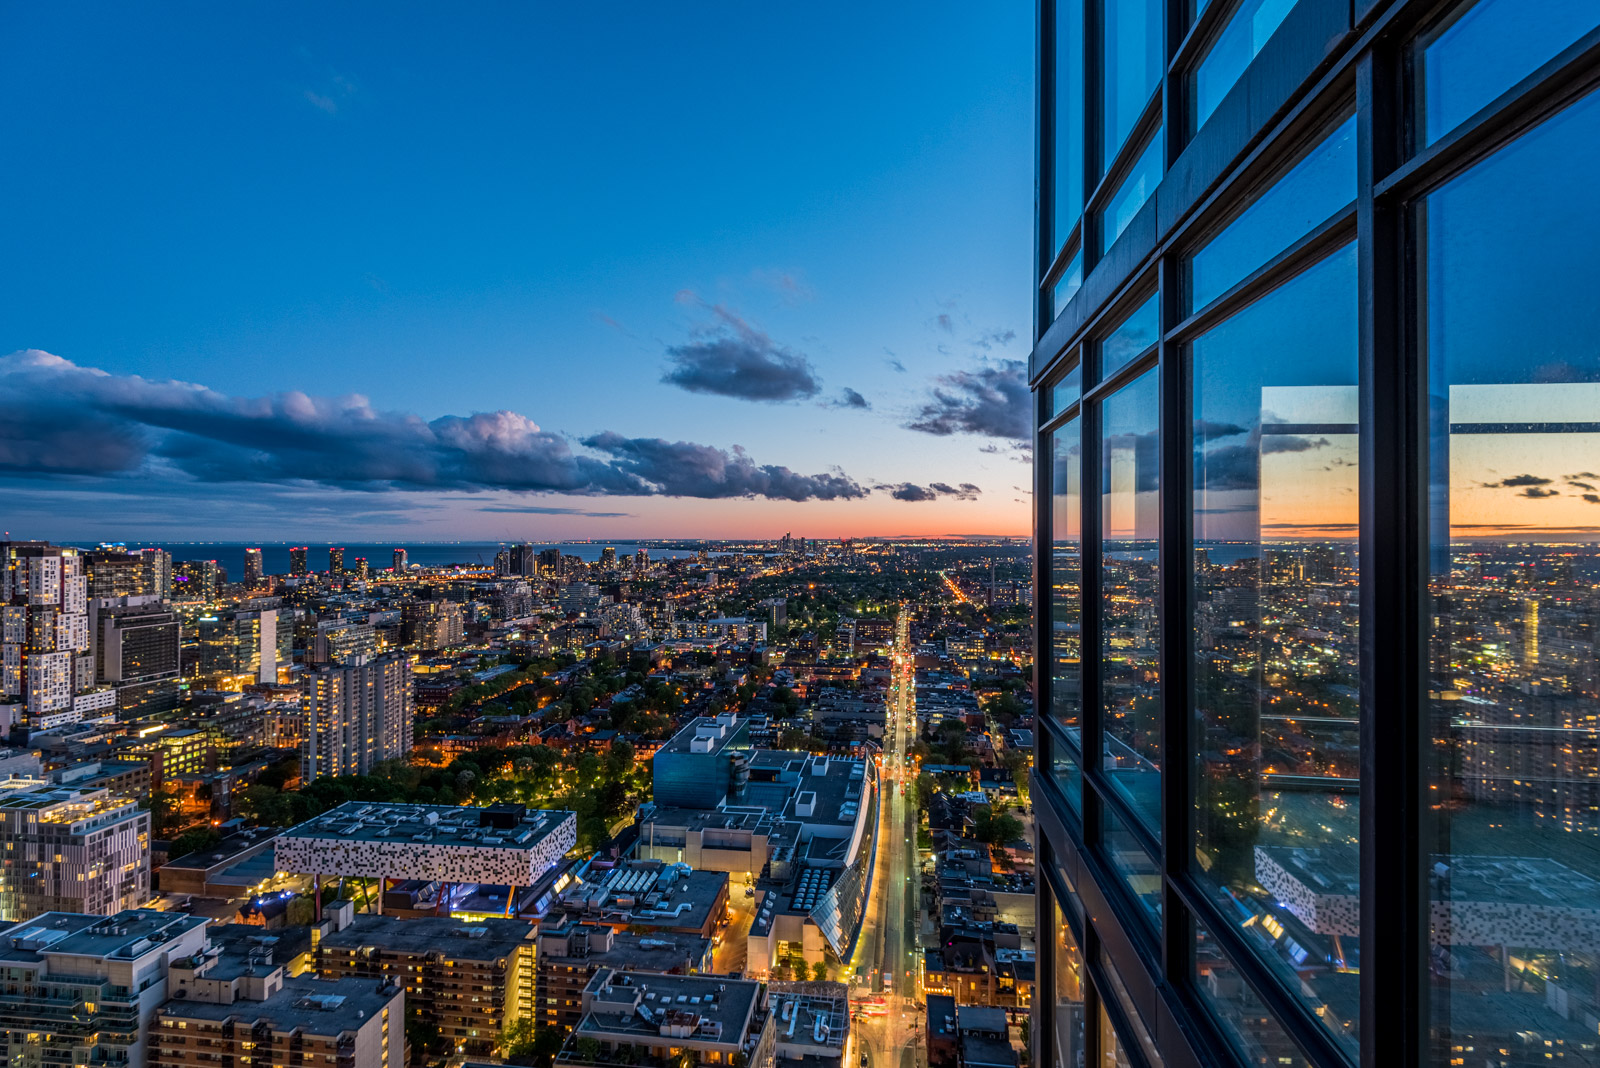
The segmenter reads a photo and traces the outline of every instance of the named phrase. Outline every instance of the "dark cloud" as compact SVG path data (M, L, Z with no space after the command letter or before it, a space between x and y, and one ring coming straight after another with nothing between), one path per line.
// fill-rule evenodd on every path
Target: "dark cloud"
M1031 440L1031 419L1025 362L1018 360L986 361L973 370L955 372L938 378L929 398L906 426L911 429L941 436L963 433L1009 439L1026 444Z
M721 305L711 307L714 323L700 330L693 341L668 348L667 353L673 365L660 381L691 391L762 402L780 402L807 399L819 393L822 383L806 356L784 346Z
M1326 438L1312 438L1296 435L1271 434L1261 436L1260 450L1263 454L1284 453L1297 453L1327 447L1329 443Z
M925 502L937 500L941 497L949 497L960 500L976 500L981 493L981 489L969 482L954 486L939 481L925 486L912 483L903 483L882 485L876 488L888 491L893 499L910 502Z
M863 395L853 389L847 387L842 389L839 397L829 402L828 407L862 410L870 410L872 406Z
M649 441L605 433L586 442L598 456L576 452L565 437L545 430L518 412L500 411L425 420L411 413L378 412L364 396L320 398L293 391L254 399L229 396L195 384L108 374L35 349L0 357L0 473L38 477L97 476L183 477L207 482L310 483L360 490L418 489L501 490L602 495L765 496L788 500L861 496L867 492L843 474L802 476L778 466L758 466L742 453L687 443L658 443L696 461L694 471L676 472L644 462ZM719 466L727 473L721 479L705 474ZM616 444L631 441L639 446L631 451Z
M1569 480L1568 485L1581 490L1592 492L1596 491L1596 486L1590 483L1573 480Z
M1575 474L1564 476L1569 479L1583 479L1600 481L1600 475L1592 472L1579 472Z
M1593 504L1600 504L1600 494L1590 493L1582 494L1582 498L1585 502Z
M1536 499L1541 499L1559 495L1559 490L1543 489L1536 486L1530 486L1523 489L1519 495L1529 498Z
M903 362L891 354L889 357L884 360L885 364L891 369L898 373L906 373L907 369Z
M571 515L592 518L619 518L632 517L633 513L591 511L582 509L552 506L489 506L475 509L482 513L548 515Z
M843 473L800 475L786 467L756 464L737 446L732 452L688 442L671 442L657 438L627 438L609 431L583 440L585 446L612 457L610 465L625 477L650 487L652 492L664 495L713 499L759 497L791 501L847 499L865 497L868 491Z
M1249 428L1231 423L1220 423L1198 418L1194 423L1194 435L1201 440L1210 440L1216 438L1234 436L1248 432Z
M1500 488L1535 487L1548 485L1554 480L1528 474L1521 474L1504 479L1497 483L1484 483L1485 488Z

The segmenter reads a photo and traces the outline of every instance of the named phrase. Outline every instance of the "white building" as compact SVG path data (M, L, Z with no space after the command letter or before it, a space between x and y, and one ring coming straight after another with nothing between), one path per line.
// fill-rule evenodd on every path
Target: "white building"
M37 780L20 778L0 781L0 920L22 920L51 910L105 915L142 904L150 895L149 838L151 817L133 801L101 789L81 790Z

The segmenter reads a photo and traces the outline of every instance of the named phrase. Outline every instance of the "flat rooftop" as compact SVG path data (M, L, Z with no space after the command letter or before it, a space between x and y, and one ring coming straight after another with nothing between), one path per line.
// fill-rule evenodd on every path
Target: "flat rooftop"
M771 989L771 1009L777 1018L777 1040L780 1045L821 1047L842 1053L849 1026L848 988L843 984L807 983L780 989L781 983ZM826 1028L819 1042L819 1020ZM797 989L800 985L811 989ZM833 991L828 987L838 987Z
M731 716L720 717L696 717L683 727L659 749L658 753L677 753L686 754L697 752L703 755L719 753L731 743L739 733L739 728L748 721ZM709 748L695 749L694 744L697 739L709 739Z
M392 842L485 848L531 849L570 820L575 821L575 814L564 810L526 810L519 815L508 812L502 820L506 827L492 824L496 808L399 803L349 802L282 833L282 839L338 839L344 841Z
M111 917L59 912L50 912L0 930L0 961L39 962L47 955L61 954L132 960L155 950L186 932L205 925L206 918L179 913L140 909L123 911Z
M359 915L343 930L327 934L319 941L322 947L344 949L375 947L394 953L423 954L437 951L459 959L490 960L506 957L524 942L532 953L535 927L529 922L507 918L490 918L468 923L446 917L427 917L404 919L389 916Z
M759 982L704 975L676 976L602 969L593 976L583 994L589 1009L573 1032L576 1037L599 1036L642 1044L661 1044L663 1024L669 1021L691 1026L691 1034L673 1045L696 1041L739 1046L755 1011L761 987Z
M703 928L730 884L730 876L725 872L689 870L686 865L663 865L653 862L635 862L617 866L595 881L571 885L562 893L561 906L576 919L590 916L609 917L643 925L689 929Z
M401 995L398 987L385 988L388 992L380 995L378 983L368 977L325 980L302 976L285 979L283 988L264 1001L237 1000L230 1004L214 1004L183 1000L167 1001L158 1011L162 1016L180 1019L224 1022L229 1020L270 1021L275 1031L301 1030L312 1035L333 1036L360 1028Z

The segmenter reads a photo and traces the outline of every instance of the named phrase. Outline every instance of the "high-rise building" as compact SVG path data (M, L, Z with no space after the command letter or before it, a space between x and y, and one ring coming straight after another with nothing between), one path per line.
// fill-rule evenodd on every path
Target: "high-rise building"
M565 572L565 559L560 549L554 548L538 551L536 562L536 571L548 577L561 577Z
M56 910L104 915L143 904L150 896L150 815L133 800L101 789L78 789L33 779L15 778L0 781L0 920L26 919Z
M606 570L614 570L617 566L617 554L614 547L607 546L602 549L600 561L600 566Z
M247 587L252 588L258 587L263 582L264 572L262 550L258 548L246 548L244 552L243 581Z
M172 599L172 561L170 553L165 549L147 548L138 551L143 571L144 592L155 595L164 602Z
M1596 674L1600 480L1588 460L1599 394L1592 256L1600 215L1588 176L1600 160L1600 9L1484 0L1173 4L1153 0L1049 0L1039 5L1039 143L1033 347L1026 366L1035 420L1036 772L1040 954L1034 1065L1285 1064L1322 1068L1589 1063L1600 1057L1600 681Z
M294 576L304 576L309 573L308 568L307 547L293 547L289 549L290 557L289 575Z
M113 547L102 547L82 554L88 598L108 598L156 592L147 588L145 563L141 554L125 552Z
M328 572L331 577L338 577L344 574L344 555L345 551L343 547L329 547L329 565Z
M358 581L366 581L369 576L369 566L367 558L363 557L357 557L355 561L354 575Z
M464 617L461 604L450 601L424 601L405 604L402 609L403 639L408 646L427 651L441 650L461 643L464 639Z
M176 708L182 638L181 618L162 604L153 594L90 600L91 642L98 681L115 687L118 713L124 717Z
M216 560L200 561L179 561L173 565L173 600L177 601L204 604L212 604L217 601L222 586L226 581L226 573Z
M306 739L302 747L302 780L308 782L320 777L369 773L376 762L404 758L412 746L413 722L413 698L410 660L398 654L386 654L363 661L359 657L347 665L320 665L308 672L302 683L301 705Z
M403 573L409 568L408 554L407 550L403 548L397 548L393 550L393 570L397 573Z
M86 578L82 572L82 558L76 550L38 542L0 542L0 702L21 704L25 725L38 729L72 722L109 709L116 703L110 688L98 686L91 647Z
M104 914L50 912L0 931L0 941L6 948L7 983L0 987L0 1058L10 1065L144 1065L157 1010L168 996L168 963L201 953L206 947L207 919L173 911L130 909Z
M280 618L281 609L274 607L242 607L200 616L195 623L191 656L185 658L184 670L187 675L204 678L225 677L246 682L269 684L278 682L280 669L288 666L292 658L292 626L287 618ZM265 603L277 605L277 598L265 598Z
M650 562L650 556L649 549L645 547L641 547L636 550L635 555L635 569L641 571L648 569Z

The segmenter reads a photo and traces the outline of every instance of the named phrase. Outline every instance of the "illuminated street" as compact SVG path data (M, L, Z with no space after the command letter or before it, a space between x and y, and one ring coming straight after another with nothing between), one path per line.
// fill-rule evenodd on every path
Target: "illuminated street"
M915 780L915 772L904 765L908 748L915 735L913 667L908 637L908 616L902 612L897 625L895 682L891 695L891 720L885 739L882 773L884 800L880 813L879 839L873 889L851 970L857 978L853 994L859 1018L860 1047L871 1068L913 1068L926 1060L921 1040L921 1012L915 1002L918 948L917 930L920 881L917 862L915 806L904 792Z

